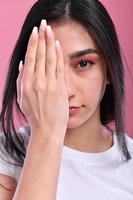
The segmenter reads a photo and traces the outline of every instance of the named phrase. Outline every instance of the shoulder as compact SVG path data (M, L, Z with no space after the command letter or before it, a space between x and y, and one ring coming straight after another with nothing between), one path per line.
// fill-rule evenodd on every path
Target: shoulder
M127 134L125 134L127 142L130 144L133 144L133 137L132 137Z
M133 160L133 138L132 138L127 134L125 134L125 136L127 144L128 149L131 154Z
M18 131L18 133L21 137L22 136L23 139L26 147L28 144L31 133L31 130L29 125L23 125L25 126L21 126Z
M25 126L21 126L18 130L17 132L18 138L20 136L23 140L26 147L28 144L31 132L30 130L30 126L28 125L23 125ZM2 145L5 144L6 138L4 133L2 132L0 132L0 147L4 146ZM17 143L17 141L15 137L15 134L13 133L11 134L16 143Z
M7 152L6 145L6 138L3 132L0 132L0 174L3 174L13 178L17 181L18 181L22 168L22 166L17 164L16 162L11 155ZM20 136L23 140L25 146L27 149L28 141L29 143L30 133L30 127L28 126L24 126L20 128L19 129L17 132L18 136L19 134ZM12 135L14 138L15 139L14 135L13 133ZM14 141L18 142L17 141L17 140ZM13 148L11 147L10 147L11 149Z

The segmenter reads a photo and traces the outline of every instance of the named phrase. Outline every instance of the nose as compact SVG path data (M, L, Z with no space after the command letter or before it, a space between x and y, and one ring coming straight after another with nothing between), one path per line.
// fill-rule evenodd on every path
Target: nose
M73 73L69 70L68 69L65 65L65 79L68 92L68 97L70 98L76 95L76 91L75 84L74 74L71 74Z

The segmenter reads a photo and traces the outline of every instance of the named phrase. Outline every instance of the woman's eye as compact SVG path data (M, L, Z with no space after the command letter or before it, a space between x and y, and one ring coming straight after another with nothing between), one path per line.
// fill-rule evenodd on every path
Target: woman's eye
M83 60L81 60L77 65L76 67L78 68L85 69L90 67L95 63L93 61Z

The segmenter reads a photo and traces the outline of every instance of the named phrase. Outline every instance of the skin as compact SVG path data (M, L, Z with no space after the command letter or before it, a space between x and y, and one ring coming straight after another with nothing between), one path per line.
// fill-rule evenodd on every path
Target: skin
M35 28L30 37L26 54L24 64L20 63L19 68L20 72L17 81L17 100L22 111L28 120L31 127L31 134L24 165L18 184L12 179L11 181L8 176L0 175L1 183L3 185L9 186L12 191L10 193L6 190L0 187L1 198L6 200L11 199L15 200L18 199L38 199L38 193L40 200L43 199L51 200L56 198L56 193L60 166L61 152L62 152L63 144L72 148L85 152L101 152L111 147L112 143L112 138L111 134L100 122L100 109L99 104L104 93L107 84L109 83L106 76L106 67L103 59L100 53L93 53L78 57L69 56L74 53L89 48L98 50L94 41L91 37L81 25L75 22L63 25L51 23L51 25L53 32L42 22L38 33ZM81 107L76 114L69 114L69 107L71 105ZM80 63L81 59L90 61L85 66L85 69L80 69ZM60 44L56 43L55 40L59 40ZM14 188L16 187L15 194L14 193Z
M18 99L21 109L28 119L32 129L45 126L49 131L51 128L51 134L53 134L53 124L55 128L64 130L62 135L54 136L64 140L64 145L68 146L75 149L86 152L100 152L104 151L112 146L112 135L110 131L103 127L100 121L100 102L104 93L106 86L109 82L106 76L106 67L103 59L93 39L83 26L75 22L71 22L63 24L50 23L52 30L50 34L46 28L46 37L44 37L44 30L40 31L39 35L32 36L30 40L25 59L25 63L18 79L18 88L21 86L21 91L18 89ZM84 54L86 55L76 57L72 56L75 52L84 50L89 48L95 50L96 52ZM71 105L80 107L78 112L74 115L69 114L69 107ZM81 60L87 60L87 67L82 68L80 65ZM55 40L59 41L60 45L55 45ZM48 111L52 109L52 113ZM39 42L37 42L39 38Z
M93 39L83 26L78 23L74 22L70 22L65 24L60 25L55 23L51 23L52 29L54 33L55 37L60 43L63 50L64 59L65 65L65 74L66 82L68 90L69 101L69 105L78 106L80 107L79 112L73 115L69 115L67 130L64 142L65 145L78 150L85 152L99 152L104 151L112 146L112 133L103 126L100 121L100 108L99 104L101 100L105 90L106 86L109 82L106 76L106 67L103 59ZM97 51L97 53L88 53L81 56L70 58L75 52L84 50L89 48ZM82 60L88 60L89 62L85 64L84 68L81 67L80 62ZM92 61L95 64L91 64Z

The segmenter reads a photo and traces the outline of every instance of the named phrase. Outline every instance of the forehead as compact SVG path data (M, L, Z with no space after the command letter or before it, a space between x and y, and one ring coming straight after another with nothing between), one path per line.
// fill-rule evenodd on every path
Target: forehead
M84 49L90 48L95 49L97 49L96 45L93 39L89 33L85 28L85 27L80 24L76 22L68 22L63 24L57 23L52 23L54 22L50 23L51 26L55 36L55 39L60 41L64 54L68 54L73 53L76 51L80 51Z

